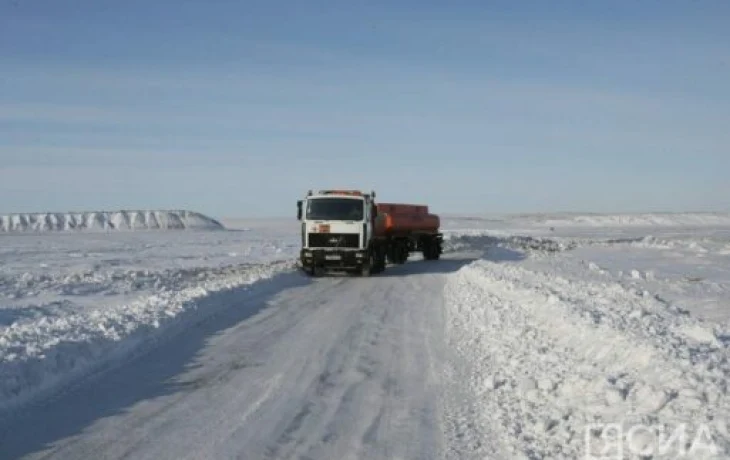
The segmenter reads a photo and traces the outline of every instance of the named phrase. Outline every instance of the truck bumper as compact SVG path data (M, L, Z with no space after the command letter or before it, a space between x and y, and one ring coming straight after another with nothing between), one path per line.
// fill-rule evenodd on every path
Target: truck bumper
M368 259L366 250L342 250L302 249L300 252L300 264L305 270L314 268L335 269L356 269L361 267Z

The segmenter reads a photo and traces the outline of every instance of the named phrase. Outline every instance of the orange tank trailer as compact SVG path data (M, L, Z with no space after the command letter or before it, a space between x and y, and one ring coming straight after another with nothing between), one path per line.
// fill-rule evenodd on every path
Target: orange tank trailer
M440 220L437 215L429 213L428 206L409 204L380 203L376 205L378 217L376 219L375 234L380 236L389 235L394 235L410 233L437 233L440 225Z

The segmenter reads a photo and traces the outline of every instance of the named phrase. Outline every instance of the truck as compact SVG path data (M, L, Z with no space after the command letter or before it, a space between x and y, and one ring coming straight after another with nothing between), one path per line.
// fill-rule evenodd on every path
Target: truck
M367 193L357 190L335 190L308 191L305 198L297 201L297 218L301 223L301 247L299 261L300 268L310 276L317 276L329 272L352 272L366 277L384 271L389 263L396 265L405 263L411 253L420 252L425 260L438 260L443 252L443 235L439 232L440 222L439 216L430 213L427 205L392 203L375 203L375 192Z

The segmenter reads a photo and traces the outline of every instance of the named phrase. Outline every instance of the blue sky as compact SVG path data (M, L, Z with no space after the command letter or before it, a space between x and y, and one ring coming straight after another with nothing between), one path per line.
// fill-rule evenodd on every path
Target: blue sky
M730 210L730 1L501 2L471 1L351 1L347 2L207 1L0 0L0 212L85 210L131 208L188 208L218 216L293 216L294 202L310 188L348 187L376 190L383 201L421 202L442 213L583 211L612 212L706 210Z

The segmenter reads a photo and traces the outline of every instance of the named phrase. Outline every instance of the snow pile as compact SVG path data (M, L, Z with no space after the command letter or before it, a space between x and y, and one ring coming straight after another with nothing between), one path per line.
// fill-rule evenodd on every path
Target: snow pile
M292 269L292 262L276 262L260 265L244 265L192 270L169 270L161 273L129 272L121 284L130 284L129 289L152 289L152 294L127 304L84 309L64 308L63 301L37 310L26 307L17 310L23 315L13 315L12 310L1 310L9 321L0 321L0 410L12 409L32 399L47 394L100 367L119 359L171 331L176 324L179 328L214 312L208 309L198 310L200 300L212 293L238 288ZM90 273L86 284L90 286L104 286L106 282ZM49 280L28 278L26 282L42 290Z
M719 235L709 238L682 235L677 237L646 237L635 242L624 244L603 244L599 242L581 247L565 256L607 279L611 279L631 289L649 291L671 303L681 305L693 315L709 320L724 322L730 320L728 301L730 297L730 255L723 249L727 247L729 235L723 236Z
M522 251L531 254L547 254L566 251L573 249L577 246L577 242L573 240L565 239L524 236L515 235L505 236L501 236L483 231L475 231L471 232L460 231L456 232L449 232L444 235L444 251L451 252L470 250L488 250L491 248L505 248Z
M159 270L141 269L113 270L85 270L66 273L33 273L27 272L17 275L0 275L0 303L3 298L11 300L15 303L25 299L25 305L17 308L7 307L0 309L0 325L3 325L3 316L13 316L9 313L17 309L19 316L33 316L32 310L37 310L41 314L50 314L49 308L65 304L75 306L68 299L79 300L92 297L97 302L117 296L127 296L185 289L191 285L213 281L232 272L241 270L244 265L217 267L196 267L175 269L171 268ZM44 299L65 299L54 303L29 306L27 301L35 298Z
M466 364L456 377L479 406L462 409L478 415L477 423L464 428L463 438L481 458L585 458L587 448L599 447L603 440L599 426L621 426L625 436L638 426L643 436L621 438L624 454L639 452L636 442L646 441L641 458L662 458L652 433L663 429L667 435L686 429L687 445L675 445L668 458L678 458L678 449L692 449L685 458L726 458L730 451L728 380L730 376L730 344L728 331L700 321L645 291L634 291L614 282L560 277L553 270L533 271L514 264L479 261L460 270L449 280L445 290L448 322L447 338Z
M466 250L485 251L494 248L507 248L520 251L530 255L546 255L588 247L627 247L633 249L650 249L684 251L695 254L717 253L726 255L730 253L730 243L726 242L728 236L717 237L712 235L701 237L682 235L673 235L660 236L632 233L619 237L595 236L558 236L552 233L548 236L508 234L500 231L476 229L469 230L444 231L444 249L448 252L462 251Z
M534 216L523 216L522 220L532 221L545 226L558 227L568 227L572 226L583 227L691 227L718 226L730 226L730 213L647 213L643 214L618 214L556 215Z
M120 230L124 231L139 230L219 230L224 228L220 222L196 212L183 211L126 211L104 212L56 213L16 214L0 216L0 232L36 232L101 231Z

